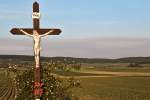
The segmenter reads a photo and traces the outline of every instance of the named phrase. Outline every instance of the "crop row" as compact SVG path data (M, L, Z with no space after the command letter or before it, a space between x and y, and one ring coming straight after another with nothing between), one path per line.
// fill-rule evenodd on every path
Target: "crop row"
M9 77L10 76L1 76L1 72L0 75L0 100L14 100L15 94L15 88L12 83L12 82Z

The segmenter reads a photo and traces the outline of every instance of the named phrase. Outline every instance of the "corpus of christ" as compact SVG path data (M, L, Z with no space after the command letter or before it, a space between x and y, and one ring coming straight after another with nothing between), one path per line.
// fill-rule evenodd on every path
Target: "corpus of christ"
M61 31L60 29L44 29L40 28L40 15L41 15L39 11L40 11L39 8L39 4L38 2L34 2L33 5L33 11L32 15L33 21L33 28L13 28L10 32L15 35L23 35L30 36L34 41L34 45L33 47L35 60L35 64L34 79L35 80L34 83L34 93L36 100L40 100L40 98L42 94L43 91L42 90L41 86L42 82L41 84L40 68L41 67L40 64L40 49L41 51L40 42L42 37L49 35L58 35L62 32Z

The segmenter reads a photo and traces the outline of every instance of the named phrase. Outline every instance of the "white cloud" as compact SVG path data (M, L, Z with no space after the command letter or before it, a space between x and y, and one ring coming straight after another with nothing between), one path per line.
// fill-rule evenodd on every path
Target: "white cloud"
M137 56L150 56L150 39L148 38L91 38L92 39L88 38L84 39L43 39L42 44L42 53L40 53L44 56L62 56L79 57L83 57L102 58L115 58ZM27 55L31 55L33 54L32 47L32 39L24 38L26 39L19 39L15 40L11 39L0 39L0 54L19 54L23 55L23 54Z

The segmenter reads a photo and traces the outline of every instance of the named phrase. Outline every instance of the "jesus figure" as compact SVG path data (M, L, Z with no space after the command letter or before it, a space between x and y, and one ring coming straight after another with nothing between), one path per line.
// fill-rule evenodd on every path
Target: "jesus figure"
M39 35L37 31L35 30L33 30L33 35L30 34L21 29L20 30L21 32L28 36L32 37L34 41L34 52L36 64L36 67L40 67L40 62L39 64L40 57L39 59L40 51L41 47L40 46L41 37L47 36L48 35L54 31L52 30L51 30L48 32L42 35Z

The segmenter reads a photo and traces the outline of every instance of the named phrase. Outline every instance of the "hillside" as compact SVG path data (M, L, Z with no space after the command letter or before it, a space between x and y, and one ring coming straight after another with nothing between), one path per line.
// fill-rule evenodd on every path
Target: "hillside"
M126 58L112 59L95 58L81 58L65 57L41 57L41 60L45 62L45 61L49 61L53 60L56 61L65 62L72 61L80 63L136 63L145 64L149 64L150 62L150 57L130 57ZM32 62L34 61L34 57L33 56L17 55L0 55L0 63L16 62Z

